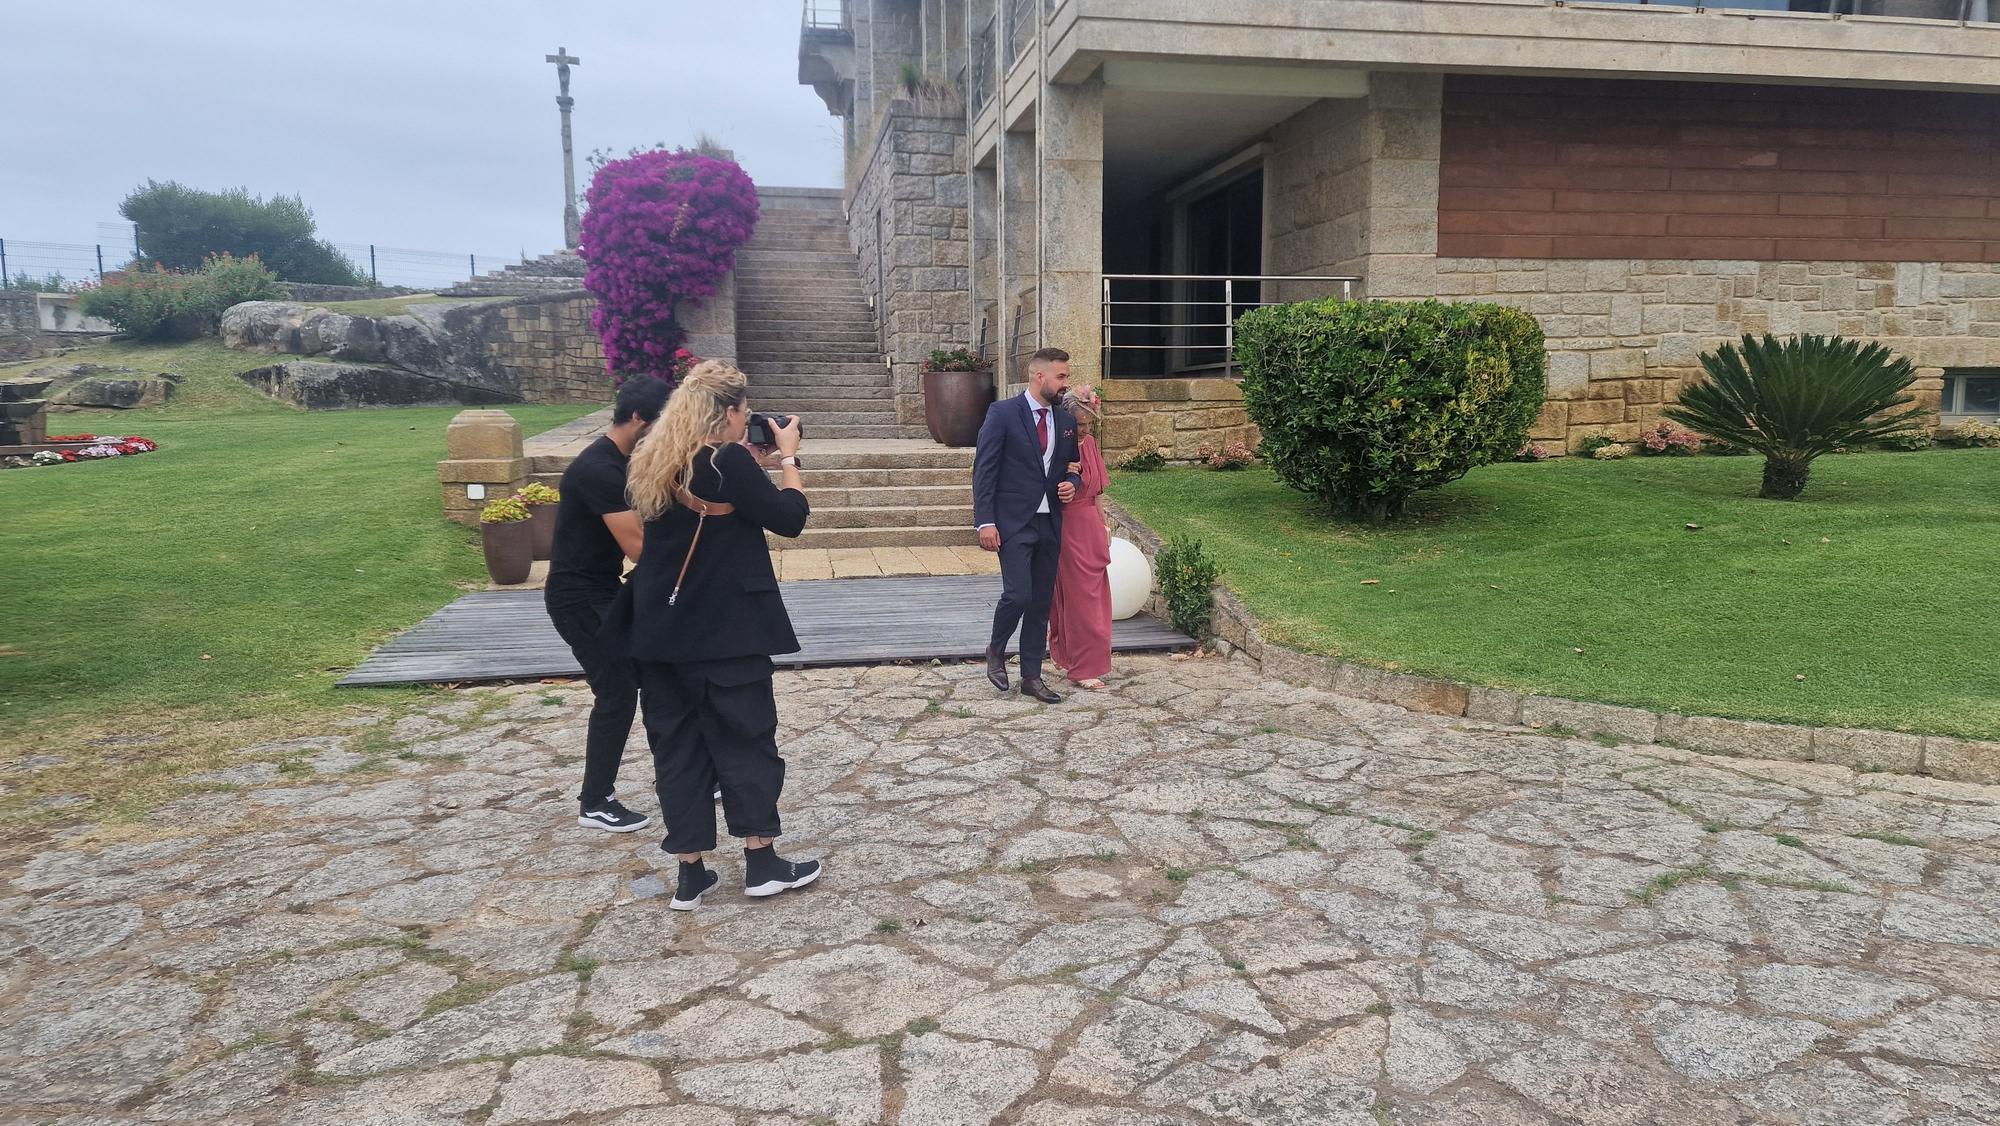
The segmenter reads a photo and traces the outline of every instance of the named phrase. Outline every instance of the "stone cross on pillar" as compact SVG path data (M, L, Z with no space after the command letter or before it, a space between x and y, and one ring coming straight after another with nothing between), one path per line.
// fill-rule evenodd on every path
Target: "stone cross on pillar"
M566 247L576 249L580 242L580 224L576 201L571 124L571 111L575 100L569 95L570 65L580 65L580 58L568 55L565 48L559 47L557 53L545 56L545 61L556 65L559 79L559 94L556 100L560 111L565 184L564 224Z

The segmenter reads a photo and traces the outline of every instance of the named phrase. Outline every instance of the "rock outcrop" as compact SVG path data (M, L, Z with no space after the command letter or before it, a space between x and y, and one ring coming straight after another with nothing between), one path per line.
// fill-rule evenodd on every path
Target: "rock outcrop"
M72 411L89 408L127 409L160 405L168 400L176 390L180 377L169 373L144 373L127 367L82 363L45 365L34 370L30 377L52 380L44 395L51 410Z
M475 405L522 400L516 376L492 360L483 326L488 306L441 306L411 315L380 317L353 316L297 302L259 301L233 305L220 319L224 345L235 349L322 358L339 363L325 366L377 365L405 373L414 380L397 381L381 375L354 378L387 394L390 387L453 389L458 397L411 400ZM366 405L383 405L404 401L388 397ZM256 385L251 376L274 369L260 369L243 377Z
M511 401L486 388L462 384L393 367L356 363L300 360L281 363L240 373L239 378L271 397L309 409L349 409L354 408L497 403Z

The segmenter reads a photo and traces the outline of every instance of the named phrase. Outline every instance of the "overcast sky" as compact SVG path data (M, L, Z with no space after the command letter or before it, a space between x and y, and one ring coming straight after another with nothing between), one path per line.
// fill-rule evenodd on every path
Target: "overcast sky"
M213 189L243 186L258 194L300 193L335 242L494 255L545 252L561 245L562 179L555 68L542 59L562 45L583 62L571 70L578 188L588 185L584 156L594 148L689 143L704 130L729 147L759 184L830 186L840 183L839 123L796 78L799 4L788 0L354 0L331 6L221 0L92 0L85 6L4 1L7 85L39 96L7 113L8 159L0 162L0 239L95 244L126 193L149 177Z

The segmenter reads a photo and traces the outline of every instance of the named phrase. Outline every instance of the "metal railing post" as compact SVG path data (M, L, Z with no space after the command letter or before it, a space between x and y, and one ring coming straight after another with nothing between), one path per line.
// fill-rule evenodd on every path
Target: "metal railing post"
M374 244L370 244L369 248L370 268L371 283L379 287L379 277L377 272L376 257L376 249Z
M104 270L102 248L101 244L95 244L95 249L98 279L101 284L103 282Z
M7 268L5 242L4 238L0 238L0 288L11 288L11 275Z
M1233 341L1234 323L1233 278L1224 278L1225 300L1225 316L1224 373L1225 379L1233 374Z
M473 278L477 278L476 258L476 254L468 254L469 271L469 277Z
M1111 279L1108 275L1101 278L1100 354L1099 381L1109 378L1112 324Z

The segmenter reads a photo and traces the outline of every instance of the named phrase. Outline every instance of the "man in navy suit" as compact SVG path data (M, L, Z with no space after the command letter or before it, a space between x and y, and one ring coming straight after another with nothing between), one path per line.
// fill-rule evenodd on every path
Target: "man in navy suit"
M1042 681L1042 663L1046 655L1048 622L1060 553L1063 504L1073 498L1081 482L1070 466L1080 458L1075 420L1056 405L1068 387L1070 356L1059 348L1043 348L1030 357L1026 392L992 405L977 438L974 474L974 507L981 547L1000 555L1003 586L986 655L988 679L1002 692L1009 688L1004 647L1016 628L1020 627L1021 693L1047 704L1061 701Z

